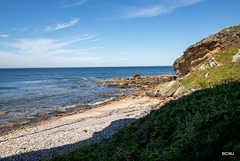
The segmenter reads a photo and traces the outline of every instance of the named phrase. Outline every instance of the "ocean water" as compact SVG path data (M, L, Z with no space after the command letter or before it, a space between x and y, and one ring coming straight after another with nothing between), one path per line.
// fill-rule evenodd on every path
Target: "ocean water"
M43 68L21 69L0 69L0 133L7 131L7 130L16 128L46 119L59 114L66 114L71 111L77 111L82 108L93 108L101 102L117 97L121 92L116 88L110 88L102 85L99 81L116 77L131 77L138 72L142 76L175 74L171 66L160 66L158 67L102 67L80 68ZM105 93L109 94L106 96L100 96ZM128 88L127 92L132 92Z

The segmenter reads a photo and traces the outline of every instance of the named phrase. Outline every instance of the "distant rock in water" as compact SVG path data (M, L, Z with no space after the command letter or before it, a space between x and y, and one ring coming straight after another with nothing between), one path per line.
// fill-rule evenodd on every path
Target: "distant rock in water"
M173 68L177 75L182 76L186 76L189 72L193 71L199 67L197 66L205 60L211 57L212 54L220 51L226 49L228 49L234 46L240 45L240 25L239 25L224 29L217 33L209 36L209 37L202 40L195 44L188 47L182 56L176 60L175 61L173 65ZM203 71L203 68L199 69Z
M133 78L140 77L140 74L135 74L133 77Z

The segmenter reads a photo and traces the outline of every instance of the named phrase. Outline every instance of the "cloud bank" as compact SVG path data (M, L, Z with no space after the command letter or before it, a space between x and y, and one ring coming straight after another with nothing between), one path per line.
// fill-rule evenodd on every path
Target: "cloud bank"
M93 35L85 35L80 38L67 41L62 41L55 39L42 38L34 39L21 39L17 40L17 42L5 44L8 48L10 47L12 51L0 51L0 67L8 68L15 67L69 67L90 66L98 66L99 62L100 63L106 62L105 61L96 56L89 56L90 52L95 52L103 48L99 46L81 47L72 49L71 46L75 43L80 43L81 40L87 42L96 36Z

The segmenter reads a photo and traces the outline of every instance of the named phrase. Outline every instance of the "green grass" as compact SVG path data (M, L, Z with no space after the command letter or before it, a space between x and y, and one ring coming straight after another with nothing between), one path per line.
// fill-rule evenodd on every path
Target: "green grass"
M186 88L186 90L193 89L191 88L196 88L201 89L210 87L213 85L217 85L222 83L226 80L240 80L240 62L232 63L232 57L237 53L240 48L240 46L237 46L214 54L213 55L220 64L223 64L219 67L217 67L209 68L203 71L200 71L196 70L193 72L188 76L181 82ZM206 79L205 76L208 72L210 74L209 75ZM205 60L202 64L207 62L209 60Z
M152 112L145 117L136 121L130 126L123 129L118 132L111 138L103 140L99 143L88 145L82 145L77 149L69 153L57 156L51 159L51 161L59 160L64 161L71 160L101 160L105 161L112 160L136 160L140 161L153 160L160 160L164 161L173 160L182 160L186 161L199 160L238 160L237 154L239 158L240 150L240 137L239 133L240 129L240 82L231 82L231 83L219 85L212 88L204 89L183 97L175 101L171 101L157 110ZM221 152L234 152L236 156L222 156Z

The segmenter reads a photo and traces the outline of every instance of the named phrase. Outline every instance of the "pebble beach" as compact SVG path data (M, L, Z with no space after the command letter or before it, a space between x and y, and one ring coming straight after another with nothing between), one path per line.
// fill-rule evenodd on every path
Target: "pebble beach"
M80 145L78 144L84 143L89 144L111 136L120 129L130 124L134 121L148 114L153 109L160 105L164 101L157 99L151 99L147 97L135 98L130 97L101 106L101 107L89 110L83 113L76 114L45 122L44 124L15 131L0 137L0 152L1 160L42 160L61 153L74 149Z

